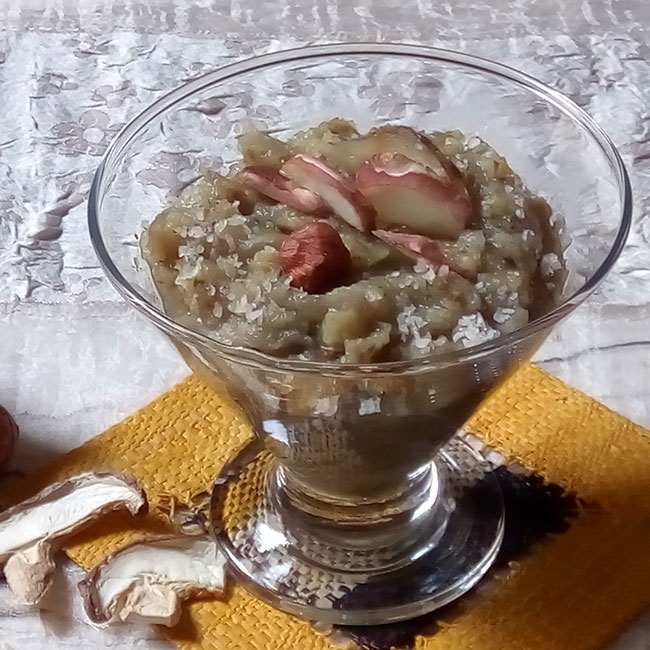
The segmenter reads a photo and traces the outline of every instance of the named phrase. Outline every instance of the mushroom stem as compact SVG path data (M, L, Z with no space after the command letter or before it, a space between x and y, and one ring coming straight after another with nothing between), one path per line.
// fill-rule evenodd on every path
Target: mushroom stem
M51 584L51 577L54 566L53 556L66 538L111 511L125 509L134 514L143 510L147 503L143 490L133 478L120 474L104 472L84 474L58 483L43 490L35 496L0 513L0 565L4 565L4 573L8 583L15 595L27 604L38 604Z

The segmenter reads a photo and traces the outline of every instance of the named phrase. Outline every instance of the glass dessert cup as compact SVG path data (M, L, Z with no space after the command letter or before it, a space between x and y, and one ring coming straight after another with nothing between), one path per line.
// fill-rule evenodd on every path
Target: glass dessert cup
M253 428L254 438L229 461L216 479L212 508L214 532L234 574L257 596L288 612L327 623L374 624L410 618L442 606L470 589L485 573L498 553L505 522L499 488L487 462L457 433L481 402L539 347L555 324L568 315L598 286L619 255L631 224L631 196L625 168L611 141L586 113L565 97L525 75L501 65L459 53L407 45L342 44L279 52L227 66L186 84L157 101L126 126L107 151L94 179L89 204L89 224L92 241L105 272L122 296L171 338L189 365L211 385L234 399ZM482 137L506 158L528 187L549 201L559 219L567 270L562 298L552 310L518 330L465 349L412 360L360 365L276 358L251 349L229 347L167 316L138 246L143 227L205 169L224 169L239 159L235 136L254 125L281 137L335 116L354 119L361 129L393 122L428 131L456 128Z

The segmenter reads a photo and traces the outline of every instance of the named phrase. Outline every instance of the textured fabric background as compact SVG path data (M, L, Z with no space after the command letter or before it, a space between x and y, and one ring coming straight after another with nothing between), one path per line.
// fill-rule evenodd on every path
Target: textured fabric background
M347 40L407 41L454 48L489 57L525 70L572 97L603 125L620 149L631 173L636 203L636 219L630 243L616 269L598 294L556 332L537 358L544 368L645 426L650 426L649 339L650 222L647 206L650 196L650 4L645 0L462 0L454 3L435 0L241 0L138 2L63 0L0 0L0 402L15 413L23 434L16 465L29 470L98 433L159 394L187 373L174 349L115 294L101 274L88 240L85 222L85 199L92 174L112 134L150 101L187 79L222 64L259 53L310 43ZM2 592L0 603L0 649L60 647L155 647L148 631L97 633L72 622L67 601L60 594L48 605L58 613L49 622L16 609ZM640 628L638 645L628 639L625 648L648 648L650 635ZM46 638L42 623L54 628ZM159 166L168 163L162 151Z

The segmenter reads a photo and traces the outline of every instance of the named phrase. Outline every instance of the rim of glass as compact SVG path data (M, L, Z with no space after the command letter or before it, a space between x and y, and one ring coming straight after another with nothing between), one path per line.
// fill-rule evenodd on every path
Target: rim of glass
M151 104L125 125L109 145L94 175L88 202L88 223L91 241L105 273L122 297L161 328L179 337L214 349L224 356L244 364L279 370L343 374L392 372L447 366L476 359L497 350L517 343L552 325L575 308L600 284L619 256L630 230L632 217L632 201L630 181L622 159L611 139L589 115L568 97L530 76L506 65L465 53L425 46L393 43L359 43L330 44L289 49L250 58L214 70L178 87ZM284 359L250 348L230 346L175 321L140 294L123 276L111 258L104 241L99 224L99 217L106 173L131 143L150 123L176 104L209 87L241 75L277 65L300 60L332 58L341 55L362 55L416 58L455 64L497 76L523 87L554 106L576 123L594 139L608 160L616 177L622 205L620 224L613 243L606 258L582 286L548 312L519 329L489 341L463 349L432 354L418 359L361 364Z

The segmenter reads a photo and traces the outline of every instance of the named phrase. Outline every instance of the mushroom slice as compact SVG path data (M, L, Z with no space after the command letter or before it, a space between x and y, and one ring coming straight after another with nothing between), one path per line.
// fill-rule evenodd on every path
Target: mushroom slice
M225 585L225 558L217 549L216 542L206 537L177 536L146 539L123 548L107 558L87 575L79 585L87 615L94 624L106 624L121 621L154 623L172 627L178 622L181 611L180 604L189 597L223 593Z
M318 196L333 213L353 227L363 232L367 232L375 228L375 213L372 207L350 179L331 167L321 160L305 154L296 154L287 160L280 169L280 173L296 185L309 191Z
M237 175L237 179L245 185L274 200L284 204L306 214L314 214L324 209L324 204L320 197L314 192L297 185L278 173L260 166L249 166L241 170Z
M472 208L470 199L461 177L460 181L450 175L443 169L441 175L434 173L427 167L400 154L380 154L363 163L357 172L356 187L376 209L378 225L383 228L406 228L414 233L436 238L457 239L470 221Z
M5 578L13 592L26 604L37 604L49 588L54 567L53 556L63 542L64 538L79 530L108 512L124 508L135 515L147 505L144 492L134 479L125 475L110 473L88 473L66 480L45 489L32 498L0 513L0 564L4 565Z

